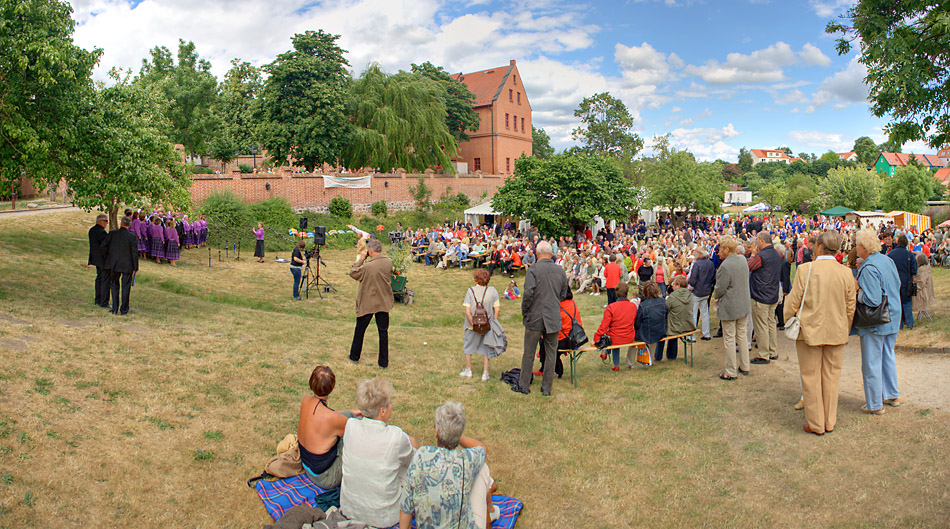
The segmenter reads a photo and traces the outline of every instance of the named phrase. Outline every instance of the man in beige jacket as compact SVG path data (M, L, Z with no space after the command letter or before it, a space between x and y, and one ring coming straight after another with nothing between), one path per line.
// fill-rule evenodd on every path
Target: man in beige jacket
M383 368L388 367L388 340L389 312L395 303L391 285L393 262L389 257L381 255L382 246L379 240L371 239L366 242L366 248L359 252L357 259L350 271L350 276L359 282L356 303L357 320L349 357L351 361L356 362L360 360L365 331L374 315L379 336L379 348L378 365Z
M836 421L840 374L843 358L856 305L856 291L855 280L849 269L838 263L834 257L841 245L841 236L836 232L828 231L818 236L814 253L817 257L814 262L801 265L797 271L793 286L785 301L784 315L787 320L797 314L801 323L801 330L796 344L800 368L803 399L807 423L803 427L804 431L818 435L833 431Z

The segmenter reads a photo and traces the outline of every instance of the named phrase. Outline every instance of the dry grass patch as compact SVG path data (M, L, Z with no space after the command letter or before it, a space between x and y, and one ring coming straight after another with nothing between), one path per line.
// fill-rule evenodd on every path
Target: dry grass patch
M556 382L553 398L517 395L496 379L502 371L520 365L521 321L518 302L503 301L501 318L509 333L510 351L492 363L493 381L461 380L462 301L472 273L415 266L408 276L417 303L393 309L391 331L391 367L384 372L375 366L376 334L371 325L359 366L346 361L354 320L355 283L346 276L354 252L324 251L326 277L339 291L325 298L293 303L288 265L246 260L208 263L208 250L186 251L179 268L142 262L128 318L115 317L92 304L93 271L83 267L87 250L84 237L93 215L53 213L0 220L0 437L0 527L49 527L70 523L85 527L258 527L271 521L254 493L243 481L258 472L284 434L295 430L297 408L314 364L332 364L339 382L330 406L349 409L358 381L382 374L396 386L394 422L424 442L435 443L432 419L435 407L448 398L464 402L468 415L467 432L485 442L500 491L525 501L520 527L633 527L940 527L950 512L950 469L943 463L950 435L946 412L904 407L879 418L861 415L855 398L843 397L837 431L820 439L801 433L802 415L790 409L799 392L796 370L759 368L735 384L717 380L721 365L720 341L697 344L695 367L671 363L613 374L592 354L580 360L580 388L572 388L567 378ZM590 334L599 322L605 297L579 296L578 301ZM950 276L935 270L939 290L950 294ZM781 356L794 355L789 343L781 339ZM497 276L492 282L500 291L507 281ZM8 348L15 341L26 350Z

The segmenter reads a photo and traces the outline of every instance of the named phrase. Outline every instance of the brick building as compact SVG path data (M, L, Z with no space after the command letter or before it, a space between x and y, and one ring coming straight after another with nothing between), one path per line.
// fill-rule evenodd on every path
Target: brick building
M460 151L455 160L467 163L469 172L481 171L485 173L507 175L513 173L515 160L523 154L530 156L532 152L532 125L531 108L515 60L511 60L509 65L466 74L456 74L453 78L466 84L475 96L475 109L481 119L478 131L469 131L470 141L459 144Z

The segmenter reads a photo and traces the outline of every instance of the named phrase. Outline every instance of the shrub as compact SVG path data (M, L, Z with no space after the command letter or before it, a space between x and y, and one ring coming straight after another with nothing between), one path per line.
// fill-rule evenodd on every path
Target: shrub
M252 173L254 169L251 165L245 164L238 164L239 171L244 174L251 173Z
M425 184L424 177L420 176L418 179L418 186L409 186L410 193L416 201L417 211L420 212L424 212L429 210L430 206L429 200L433 193L432 189Z
M288 230L299 225L298 218L288 202L284 198L278 197L255 203L249 206L249 214L250 228L256 229L257 222L263 222L266 228L265 245L266 250L270 251L291 250L294 243L287 234Z
M387 203L383 199L372 204L371 209L372 215L376 217L386 217L388 213Z
M213 170L207 167L197 166L192 163L188 163L188 168L192 174L213 174Z
M459 192L455 197L458 204L462 209L469 207L471 204L469 197L463 193Z
M352 204L348 199L341 197L335 197L330 201L329 210L332 215L341 219L348 219L352 218L353 212Z

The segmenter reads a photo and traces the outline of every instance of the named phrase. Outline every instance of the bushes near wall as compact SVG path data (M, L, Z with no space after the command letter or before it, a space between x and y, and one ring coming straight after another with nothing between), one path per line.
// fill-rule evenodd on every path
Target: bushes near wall
M371 207L371 212L373 216L378 217L386 217L388 213L387 203L381 199L380 201L374 202Z
M353 207L350 201L342 197L334 197L330 202L328 208L331 214L341 219L350 219L353 215Z
M220 248L228 247L232 248L239 243L242 250L252 252L256 238L253 232L257 227L257 222L263 222L265 227L265 251L291 251L295 242L289 234L289 229L298 226L297 216L287 201L282 198L274 198L251 204L247 204L231 192L226 191L212 194L198 206L198 213L207 215L209 234L209 245Z

